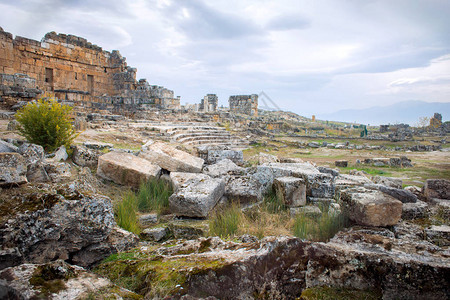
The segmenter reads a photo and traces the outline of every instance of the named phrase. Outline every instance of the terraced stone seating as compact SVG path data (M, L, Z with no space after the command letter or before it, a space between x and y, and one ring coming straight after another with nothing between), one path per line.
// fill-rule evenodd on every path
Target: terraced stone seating
M240 138L231 134L222 127L208 126L188 126L176 126L161 128L161 132L172 139L172 141L177 142L188 145L224 145L236 147L246 147L248 143Z

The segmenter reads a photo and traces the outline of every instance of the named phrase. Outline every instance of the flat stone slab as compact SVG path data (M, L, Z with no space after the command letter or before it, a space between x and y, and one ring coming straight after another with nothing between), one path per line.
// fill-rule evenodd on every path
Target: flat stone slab
M196 157L186 152L177 149L165 143L159 142L154 142L152 141L147 143L142 147L142 151L139 153L139 157L143 158L160 167L171 172L183 172L200 173L204 164L204 160L198 157Z
M342 188L358 186L362 186L365 184L371 184L372 182L371 180L364 176L355 175L341 174L335 178L335 184L336 188Z
M222 177L226 175L238 175L244 173L245 169L236 165L234 162L228 159L223 159L212 165L206 166L203 170L204 173L212 177Z
M433 198L444 199L450 200L450 180L440 179L429 179L425 181L424 192L425 196L429 199Z
M167 228L163 227L157 227L155 228L148 228L143 230L141 234L142 237L148 239L152 241L156 241L156 242L160 241L166 237L168 233L168 232Z
M427 212L428 204L425 202L419 200L415 203L404 203L402 209L402 219L405 220L420 218L424 218L427 216Z
M110 180L118 184L127 185L138 187L140 183L159 176L161 169L160 167L155 165L144 159L128 153L118 152L110 152L101 156L100 155L98 162L97 175L105 179Z
M372 181L376 184L384 185L385 186L400 189L402 189L402 179L398 178L387 177L381 176L374 176L372 179Z
M212 178L204 174L196 174L196 176L191 176L183 182L178 182L176 192L169 197L169 204L171 212L177 216L194 217L206 217L224 194L225 190L225 183L223 179Z
M262 200L262 196L261 189L260 185L257 180L250 176L225 176L225 195L230 203L231 202L242 204L254 203Z
M371 226L388 226L397 224L400 220L402 215L402 202L378 190L370 190L363 188L359 188L355 189L350 189L342 192L341 198L344 202L344 208L348 213L350 219L360 225Z

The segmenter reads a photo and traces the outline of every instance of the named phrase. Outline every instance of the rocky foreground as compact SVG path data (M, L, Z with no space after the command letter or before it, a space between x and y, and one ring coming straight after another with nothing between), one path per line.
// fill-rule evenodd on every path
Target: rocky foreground
M0 156L1 213L0 218L0 298L11 299L49 298L56 299L111 298L226 299L294 299L305 296L306 291L323 286L365 293L374 299L450 299L450 228L447 224L449 216L450 184L449 180L428 180L422 190L414 186L403 190L401 180L383 177L369 178L363 173L341 174L336 170L292 159L281 161L274 157L260 154L258 166L245 166L241 151L215 148L198 150L198 157L159 142L148 142L137 154L115 151L104 154L97 149L102 145L76 146L70 164L64 149L59 149L53 156L46 155L39 146L27 144L17 146L3 141ZM99 193L98 186L102 180L120 185L137 186L140 181L159 177L172 183L175 191L169 199L171 217L177 219L207 217L216 206L237 201L246 206L258 205L267 191L273 187L293 215L300 212L318 210L326 204L336 212L346 212L352 222L351 226L339 232L328 242L314 242L286 236L259 238L247 235L227 241L214 237L198 237L203 234L171 236L166 233L171 228L158 226L148 229L155 234L146 240L117 227L111 199ZM431 218L442 220L442 225L427 224ZM96 178L87 167L96 169ZM153 223L163 216L155 215Z

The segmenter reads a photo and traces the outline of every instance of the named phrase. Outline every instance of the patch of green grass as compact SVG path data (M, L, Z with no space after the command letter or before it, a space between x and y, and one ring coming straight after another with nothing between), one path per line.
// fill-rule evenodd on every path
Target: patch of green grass
M119 226L124 229L139 235L140 229L138 219L136 214L137 210L137 197L133 192L129 190L124 195L122 200L116 205L115 210L116 221Z
M392 176L393 169L390 167L379 167L359 166L354 166L352 167L339 167L340 170L345 172L346 173L347 173L351 170L355 169L359 171L363 171L371 175L390 176Z
M346 216L342 213L333 213L322 209L322 213L320 216L315 218L301 213L296 216L293 227L293 233L296 237L313 241L327 241L335 235L339 231L348 225L348 220Z
M223 238L227 238L232 236L238 232L240 221L242 218L242 213L240 208L238 204L233 203L232 205L222 210L216 212L210 217L209 222L209 230L211 235L215 236L219 236Z
M169 198L173 192L172 186L168 182L158 179L152 179L148 181L141 183L139 190L137 194L137 207L139 211L143 212L152 211L156 211L159 213L163 213L167 211L169 206Z
M348 299L359 300L373 300L382 299L382 294L378 291L361 290L330 287L325 286L321 287L314 287L303 290L300 299L303 300L344 300Z

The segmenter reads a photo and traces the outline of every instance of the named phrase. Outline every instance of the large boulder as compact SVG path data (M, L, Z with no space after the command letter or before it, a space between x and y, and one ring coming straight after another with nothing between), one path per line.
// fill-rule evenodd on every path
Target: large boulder
M187 180L177 186L176 190L169 198L169 204L171 212L178 216L195 217L206 217L223 195L225 191L225 183L223 179L212 178L204 174L196 174L196 176L191 177Z
M196 157L186 152L177 149L165 143L159 142L154 142L152 141L147 143L142 147L142 151L139 153L139 157L147 160L152 163L157 165L163 169L167 170L171 172L187 172L198 173L202 171L204 160L198 157Z
M24 195L20 194L1 203L0 236L1 245L0 256L0 269L26 263L42 263L58 259L69 260L73 263L85 267L91 266L114 252L125 250L137 244L137 237L133 234L118 228L114 219L114 213L110 198L100 195L84 195L75 190L64 188L56 192L33 193Z
M375 226L388 226L397 224L400 221L402 213L402 202L378 190L371 190L363 188L357 188L353 189L349 189L342 192L341 199L345 203L344 207L347 212L350 219L360 225Z
M428 179L425 183L424 190L424 194L427 199L437 198L440 199L446 199L450 200L450 181L445 179Z
M0 187L5 187L16 186L27 182L26 173L27 175L27 168L26 159L18 153L3 152L5 153L0 153Z
M59 259L58 261L41 264L25 264L0 271L0 298L5 299L88 299L94 295L106 299L134 299L139 297L138 295L114 284L109 280L87 271L82 267L70 265Z
M306 184L302 178L288 177L280 177L275 179L273 185L277 195L281 196L283 202L286 206L291 207L297 207L301 206L306 205Z
M147 160L128 153L116 152L110 152L101 156L100 155L98 162L97 175L105 179L113 181L118 184L127 185L138 187L140 183L159 176L161 168L151 163Z

